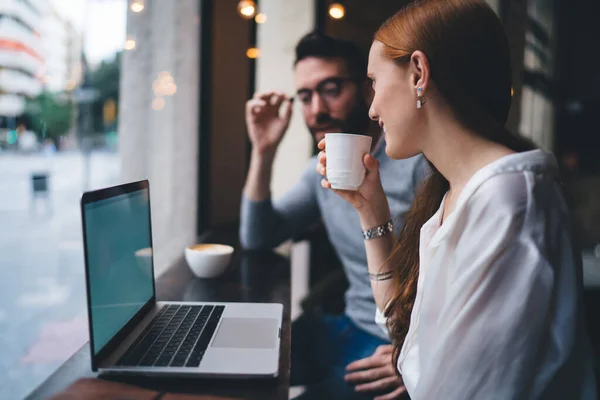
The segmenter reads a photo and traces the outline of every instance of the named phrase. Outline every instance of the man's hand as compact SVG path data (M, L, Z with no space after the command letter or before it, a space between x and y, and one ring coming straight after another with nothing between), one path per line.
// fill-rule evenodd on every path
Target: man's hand
M393 347L390 345L382 345L377 348L374 354L369 357L356 361L348 365L346 369L349 373L345 377L345 381L356 385L355 390L358 392L379 392L389 390L389 393L381 396L375 397L375 400L382 400L399 399L406 391L402 381L397 375L395 368L392 364L392 357Z
M291 118L292 110L292 100L284 94L275 92L266 92L268 93L255 94L253 99L249 100L246 104L246 122L250 139L255 150L260 154L267 152L274 152L284 135L288 127ZM279 112L283 104L283 109L281 113Z

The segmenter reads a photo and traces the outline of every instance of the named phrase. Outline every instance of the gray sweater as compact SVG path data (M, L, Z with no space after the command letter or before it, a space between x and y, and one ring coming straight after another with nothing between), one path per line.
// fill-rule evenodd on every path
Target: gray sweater
M244 197L242 201L240 231L241 244L248 249L263 249L272 248L304 231L322 218L330 240L344 267L349 283L349 287L345 295L346 305L345 313L357 326L373 335L387 340L381 329L376 325L374 317L376 309L367 268L367 258L358 215L352 206L330 190L323 189L320 185L321 177L316 171L316 157L312 157L300 180L292 189L279 199L254 202ZM393 218L400 217L407 211L415 196L416 186L430 170L423 155L404 160L392 160L385 154L385 144L382 140L373 153L380 163L380 174ZM402 218L396 221L396 232L401 228Z

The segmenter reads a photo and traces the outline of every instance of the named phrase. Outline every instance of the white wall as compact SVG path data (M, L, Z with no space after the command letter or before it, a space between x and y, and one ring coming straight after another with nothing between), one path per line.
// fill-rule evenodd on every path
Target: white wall
M267 23L258 25L257 36L257 44L261 52L256 67L256 91L278 90L290 94L295 93L293 69L293 63L295 59L295 46L301 37L314 29L315 0L294 1L268 0L260 0L260 11L266 14L268 18ZM274 163L271 189L273 198L281 196L291 188L299 179L311 154L312 144L297 101L292 119L287 133L280 146ZM292 319L297 318L301 312L300 302L308 292L309 250L308 243L300 243L292 248L291 255L292 297L291 301ZM290 392L290 398L300 394L293 392L293 387Z
M266 14L268 18L267 23L258 25L257 42L261 52L260 58L257 60L256 87L258 91L279 90L292 95L294 90L293 64L295 57L294 49L297 42L302 36L314 29L315 0L292 1L270 0L260 0L260 11ZM300 112L299 104L295 104L293 117L288 131L280 146L274 164L272 186L272 195L276 198L285 193L293 184L297 182L311 154L312 142Z
M136 38L136 49L125 53L122 59L121 94L119 115L120 151L122 162L122 181L130 181L146 178L150 179L155 268L158 275L183 255L184 247L196 241L198 142L198 84L199 54L198 31L199 27L198 2L194 0L165 1L161 0L147 0L145 10L139 14L128 11L128 33ZM174 95L165 97L166 104L162 110L152 110L153 93L152 83L162 71L168 71L173 77L178 89Z

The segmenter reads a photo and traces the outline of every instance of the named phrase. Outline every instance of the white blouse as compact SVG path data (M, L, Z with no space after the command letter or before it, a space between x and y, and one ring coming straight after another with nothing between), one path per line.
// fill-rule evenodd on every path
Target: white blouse
M538 150L505 156L483 168L470 179L457 200L454 210L441 225L442 206L422 228L420 236L420 272L415 302L410 321L410 327L399 357L398 367L412 400L460 399L597 399L591 349L584 324L581 299L582 287L580 254L573 248L569 214L557 180L557 167L553 156ZM385 328L385 318L378 309L376 319Z

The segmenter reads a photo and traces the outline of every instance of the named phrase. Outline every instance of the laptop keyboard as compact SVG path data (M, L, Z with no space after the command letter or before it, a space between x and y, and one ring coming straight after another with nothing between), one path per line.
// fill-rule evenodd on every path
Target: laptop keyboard
M176 305L164 306L144 331L136 340L117 364L118 366L167 367L198 367L214 333L224 310L225 306L206 305L202 306Z

